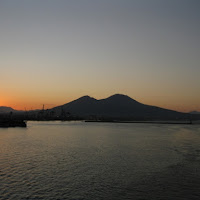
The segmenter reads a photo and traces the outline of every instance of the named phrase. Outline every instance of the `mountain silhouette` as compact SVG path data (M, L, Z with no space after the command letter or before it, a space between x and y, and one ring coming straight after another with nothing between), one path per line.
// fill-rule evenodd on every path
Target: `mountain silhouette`
M126 95L120 94L116 94L107 98L98 100L89 96L84 96L78 99L63 105L49 109L58 115L60 115L63 113L69 113L75 116L79 116L87 119L92 116L98 118L121 119L127 119L125 120L134 119L182 119L188 116L184 113L179 112L158 107L143 104L133 99Z
M17 111L13 109L14 108L4 106L0 106L0 113L7 113Z
M200 115L200 112L198 111L192 111L188 113L191 114Z

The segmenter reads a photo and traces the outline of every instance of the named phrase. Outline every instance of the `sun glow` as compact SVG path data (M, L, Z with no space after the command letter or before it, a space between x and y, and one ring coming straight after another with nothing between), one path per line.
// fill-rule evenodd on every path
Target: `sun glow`
M7 106L8 105L8 101L6 101L6 99L1 97L0 102L0 106Z

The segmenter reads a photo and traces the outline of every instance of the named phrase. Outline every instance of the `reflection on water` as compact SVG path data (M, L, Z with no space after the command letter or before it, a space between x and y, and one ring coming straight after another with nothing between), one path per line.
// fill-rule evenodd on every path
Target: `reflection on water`
M92 123L76 122L29 122L27 129L19 128L0 129L0 199L71 199L136 199L188 199L200 199L200 193L199 189L200 181L200 126L180 125L133 124Z

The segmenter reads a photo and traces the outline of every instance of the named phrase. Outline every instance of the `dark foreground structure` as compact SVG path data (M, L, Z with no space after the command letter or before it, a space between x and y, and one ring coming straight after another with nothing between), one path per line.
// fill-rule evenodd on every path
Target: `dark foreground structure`
M13 127L27 127L27 125L25 121L23 120L19 120L5 119L1 119L0 122L0 127L6 127L4 128Z

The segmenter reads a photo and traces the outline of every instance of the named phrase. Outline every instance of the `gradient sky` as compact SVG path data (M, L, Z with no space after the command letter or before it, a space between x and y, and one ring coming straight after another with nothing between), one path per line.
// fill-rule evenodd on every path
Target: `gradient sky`
M143 103L181 111L200 110L200 0L55 0L0 0L0 106L10 106L16 109L28 109L42 108L43 103L47 108L63 104L85 95L89 95L98 99L105 98L116 93L125 94Z

